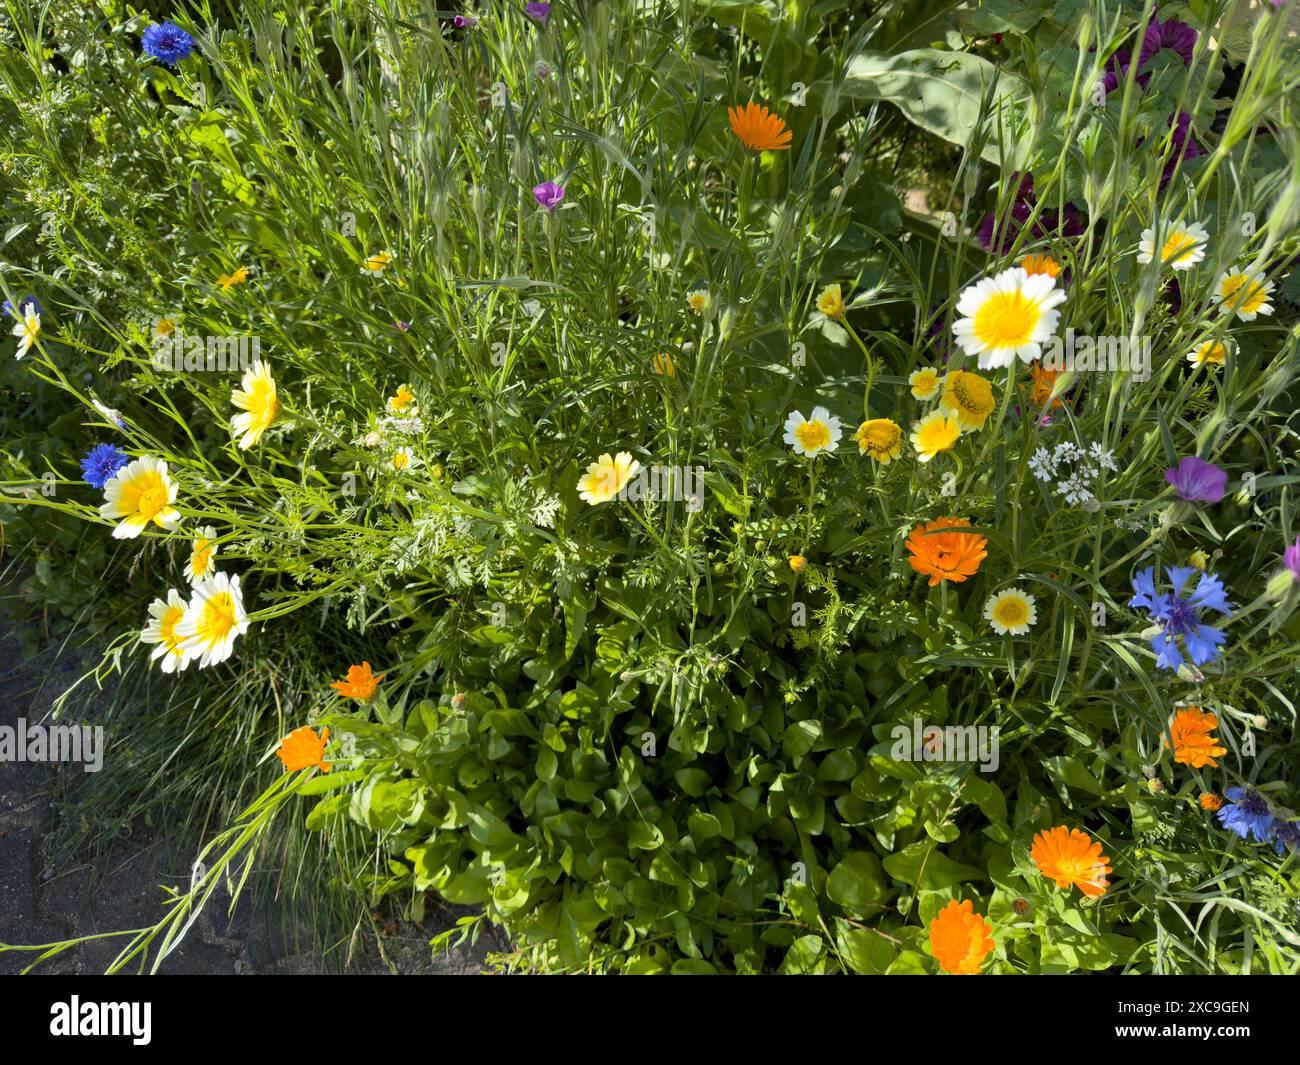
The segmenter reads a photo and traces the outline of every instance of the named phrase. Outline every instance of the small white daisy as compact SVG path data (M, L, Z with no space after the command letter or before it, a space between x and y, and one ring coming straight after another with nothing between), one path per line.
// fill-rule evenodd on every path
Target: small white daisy
M1056 279L1049 274L1029 274L1021 267L1014 267L982 280L964 290L957 301L956 312L962 316L952 327L953 336L965 354L977 356L980 369L1008 367L1019 357L1026 365L1041 356L1043 343L1055 333L1061 316L1057 308L1066 298L1066 293L1056 288Z
M1227 314L1235 313L1240 320L1250 322L1260 314L1271 315L1275 308L1267 301L1274 290L1274 283L1255 271L1249 270L1244 271L1235 268L1220 275L1215 284L1212 299L1222 313Z
M809 417L805 418L800 411L791 412L784 425L784 442L792 447L796 454L812 457L824 451L830 452L835 450L842 433L841 424L825 407L816 406Z
M1168 265L1175 271L1187 270L1204 259L1209 236L1203 225L1198 222L1185 223L1177 222L1164 226L1160 255L1160 266ZM1142 264L1150 264L1155 256L1155 229L1147 228L1142 231L1137 261Z
M1036 622L1037 617L1034 597L1014 587L990 596L984 606L983 615L997 634L1025 635Z

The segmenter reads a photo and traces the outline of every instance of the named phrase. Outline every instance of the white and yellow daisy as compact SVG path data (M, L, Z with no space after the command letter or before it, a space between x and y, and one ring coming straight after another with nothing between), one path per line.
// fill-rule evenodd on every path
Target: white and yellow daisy
M218 552L217 535L215 528L208 526L199 529L197 535L192 544L192 551L185 569L185 575L191 585L195 585L215 573L215 558Z
M697 315L703 314L708 308L711 302L711 296L707 289L702 288L691 291L686 297L687 303L691 311Z
M1267 301L1274 289L1274 283L1253 270L1241 270L1235 268L1220 275L1215 284L1212 299L1222 313L1227 314L1235 313L1242 321L1252 321L1260 314L1271 315L1275 308Z
M998 634L1024 635L1036 623L1037 617L1034 597L1014 587L990 596L984 606L983 615Z
M376 276L382 273L393 261L393 256L389 251L383 250L368 257L363 264L363 272Z
M18 320L12 331L12 335L17 336L19 340L16 351L16 359L22 359L39 340L41 335L41 323L40 314L36 312L33 304L29 302L20 308Z
M1175 271L1187 270L1204 259L1209 236L1203 225L1198 222L1185 223L1175 222L1167 225L1162 230L1163 238L1160 250L1160 266L1168 265ZM1150 264L1155 256L1155 229L1149 228L1143 230L1139 244L1138 264Z
M590 505L596 505L614 499L640 470L640 463L627 452L620 452L613 457L608 453L602 454L597 461L589 464L586 473L581 476L576 486L581 498Z
M150 657L151 661L161 658L160 667L164 673L172 673L186 669L192 659L192 654L181 646L175 629L186 613L186 603L178 591L169 588L166 599L158 599L149 605L149 622L140 634L141 642L156 645Z
M120 519L112 534L117 539L137 538L151 521L160 528L170 530L180 521L180 514L172 505L177 497L177 485L170 479L167 462L150 457L141 457L130 462L104 484L105 502L100 508L100 515L109 519Z
M934 369L926 367L910 373L908 382L913 398L924 401L931 399L938 393L941 385L941 375Z
M842 433L841 424L825 407L816 406L807 419L798 411L791 412L784 425L784 442L792 447L796 454L813 458L822 451L831 452L835 450Z
M277 417L281 409L276 386L268 364L259 359L244 374L241 381L242 389L232 391L231 402L245 412L233 418L230 424L232 433L238 437L239 450L247 450L258 442Z
M1198 366L1202 365L1223 366L1229 353L1229 341L1223 340L1209 340L1200 344L1186 356L1187 361Z
M392 470L399 473L407 472L415 468L420 464L410 447L398 447L389 458L389 464Z
M1011 366L1017 356L1026 364L1041 356L1041 345L1056 332L1060 316L1057 306L1066 300L1066 293L1056 288L1056 279L1047 273L1028 274L1022 267L1013 267L964 289L958 300L955 311L962 316L952 327L953 335L965 354L977 356L980 370Z
M406 384L402 384L393 396L388 398L387 403L388 409L398 414L408 412L414 413L419 408L415 406L415 395Z
M198 659L200 669L225 661L231 655L235 638L245 633L249 626L241 595L238 576L218 573L195 586L183 618L176 625L175 631L180 647Z
M930 461L938 454L951 448L961 435L962 429L957 416L941 408L933 412L914 424L910 439L920 462L925 463Z

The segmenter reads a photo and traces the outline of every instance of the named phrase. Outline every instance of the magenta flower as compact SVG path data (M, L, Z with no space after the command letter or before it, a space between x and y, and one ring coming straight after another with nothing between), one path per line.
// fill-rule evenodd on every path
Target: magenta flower
M1117 54L1111 58L1111 63L1103 79L1104 90L1108 95L1116 90L1125 79L1136 54L1139 73L1134 80L1142 87L1146 89L1151 76L1140 71L1159 51L1167 49L1178 55L1185 65L1190 65L1198 35L1194 28L1178 20L1161 21L1154 19L1147 25L1141 45L1125 55Z
M1296 580L1300 582L1300 537L1297 537L1295 544L1287 547L1284 553L1284 565L1291 573Z
M553 181L547 181L534 187L532 191L536 202L550 213L556 209L565 196L565 189Z
M549 17L551 7L550 3L544 2L536 2L536 0L527 4L524 9L524 13L529 17L539 22L541 25L545 26Z
M473 27L477 25L479 20L475 17L462 15L455 15L452 20L455 27L460 28Z
M1190 502L1218 502L1224 497L1227 478L1226 472L1215 465L1192 455L1182 459L1177 468L1170 468L1165 471L1165 480L1173 486L1181 498Z

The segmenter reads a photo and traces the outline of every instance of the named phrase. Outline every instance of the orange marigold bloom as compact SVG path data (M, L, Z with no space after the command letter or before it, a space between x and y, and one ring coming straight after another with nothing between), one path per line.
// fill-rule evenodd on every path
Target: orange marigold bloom
M277 750L277 754L287 771L293 772L298 770L316 767L327 773L331 770L331 765L323 760L324 751L329 738L329 729L325 727L319 735L312 728L304 726L295 730L283 738Z
M1210 812L1214 812L1220 809L1223 804L1223 798L1214 792L1205 792L1200 795L1198 801L1201 808Z
M364 662L360 665L351 665L344 680L334 682L330 685L339 692L341 696L364 701L373 697L381 680L386 675L374 676L369 662Z
M961 975L978 974L985 958L995 947L991 934L992 929L981 915L973 912L973 904L969 899L958 904L954 899L930 922L930 942L932 951L942 970L949 973Z
M987 539L979 534L958 532L932 532L940 529L971 526L969 520L951 517L943 517L918 526L910 533L905 545L909 553L909 563L914 570L930 577L929 586L934 587L944 580L963 582L978 571L980 563L987 555Z
M1030 275L1039 274L1046 274L1054 278L1059 276L1061 272L1061 265L1052 257L1045 254L1027 255L1019 261L1019 265Z
M732 131L745 147L754 151L777 150L788 150L793 136L782 120L762 106L750 101L743 109L734 107L728 109L728 117Z
M1194 768L1217 767L1216 757L1227 753L1226 748L1218 745L1218 738L1210 734L1217 726L1217 716L1193 705L1177 710L1170 722L1170 732L1172 736L1175 762L1188 765ZM1170 748L1170 739L1166 737L1164 743L1166 749Z
M1098 897L1106 892L1107 876L1111 871L1107 858L1102 852L1102 845L1080 830L1058 826L1034 836L1031 852L1033 862L1042 874L1055 882L1058 887L1068 890L1071 885L1076 886L1088 897Z
M1062 401L1060 397L1052 398L1052 391L1056 381L1062 371L1046 369L1036 361L1029 365L1033 380L1030 396L1031 400L1035 405L1042 405L1051 399L1051 409L1062 407Z

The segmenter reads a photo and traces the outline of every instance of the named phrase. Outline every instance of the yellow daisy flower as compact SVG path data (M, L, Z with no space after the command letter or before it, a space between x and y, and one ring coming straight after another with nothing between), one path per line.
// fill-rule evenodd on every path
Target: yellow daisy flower
M119 519L111 535L118 539L137 538L150 522L165 530L173 529L180 519L180 514L172 505L177 497L177 487L170 477L166 462L150 457L141 457L130 462L105 484L105 503L100 506L100 515L109 519Z
M245 268L241 266L230 274L223 274L219 276L216 283L224 292L237 285L244 283L247 279L249 275L249 271Z
M239 438L238 449L246 450L255 445L276 419L281 409L276 384L266 363L259 360L242 376L242 390L233 390L231 398L233 404L245 412L232 419L231 424L232 433Z
M232 654L235 637L245 633L249 626L237 577L218 572L195 587L183 618L176 624L175 631L180 647L198 659L200 669L225 661Z
M941 406L955 414L963 429L976 430L981 428L996 408L996 404L990 383L978 374L961 370L949 372L945 377Z
M1055 287L1057 279L1046 273L1028 274L1022 267L1015 267L980 281L964 290L957 301L956 312L962 316L952 327L953 336L966 355L977 356L979 369L1009 367L1018 356L1026 364L1041 356L1043 344L1055 333L1060 319L1059 305L1067 296Z
M175 589L169 589L166 599L156 599L148 608L150 620L140 635L141 642L156 645L150 657L151 661L161 658L160 667L164 673L172 673L186 669L193 656L181 646L175 629L186 613L186 603Z
M908 381L913 398L924 401L931 399L937 394L940 388L941 378L938 372L931 368L923 368L910 374Z
M640 463L627 452L619 452L614 458L608 453L602 454L597 461L589 464L587 471L579 480L576 487L582 499L592 505L610 501L616 497L640 469Z
M393 261L393 256L389 251L383 250L368 257L363 264L363 271L377 276L383 272Z
M1010 588L989 597L984 606L983 615L997 634L1025 635L1036 622L1037 617L1034 597L1017 588Z
M1235 268L1220 275L1215 284L1212 299L1222 314L1234 314L1243 321L1252 321L1259 315L1271 315L1274 309L1268 300L1275 287L1273 282L1265 279L1261 274L1251 270L1243 271Z
M822 290L817 299L816 304L818 310L827 317L833 319L839 319L845 314L846 308L841 292L841 287L838 283L829 285Z
M1198 366L1202 365L1221 366L1225 364L1228 353L1228 346L1226 342L1221 340L1210 340L1202 343L1186 356L1188 362Z
M860 454L865 454L882 464L887 464L900 456L902 447L902 428L890 418L865 420L854 435L859 445Z
M1204 226L1197 222L1186 224L1179 222L1165 227L1160 252L1160 266L1168 265L1175 271L1187 270L1204 259L1209 236ZM1155 259L1155 229L1149 228L1143 230L1139 244L1138 264L1149 264Z
M405 412L414 402L415 398L414 393L404 384L398 388L396 393L388 399L387 404L389 409L397 413Z
M195 585L215 573L215 559L218 549L215 529L209 526L200 529L192 545L191 555L186 567L185 574L190 584Z
M933 412L914 424L911 440L921 462L929 462L938 454L951 448L961 435L961 427L957 418L945 411L939 410Z

